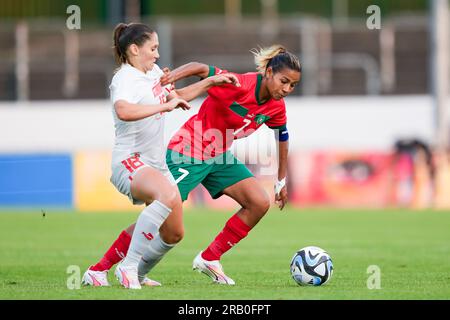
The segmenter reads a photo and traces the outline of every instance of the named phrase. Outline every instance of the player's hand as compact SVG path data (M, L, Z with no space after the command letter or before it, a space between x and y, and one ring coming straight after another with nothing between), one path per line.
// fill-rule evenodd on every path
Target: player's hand
M191 107L188 102L183 99L179 98L175 98L171 100L167 103L167 107L166 111L172 111L173 109L180 108L184 110L189 110Z
M288 201L288 197L287 188L285 185L278 194L275 194L275 202L278 206L281 211L284 208Z
M241 86L237 77L233 74L229 73L224 73L226 74L219 74L208 78L211 82L212 85L215 86L226 84L233 84L237 87L239 87Z
M165 67L161 70L165 73L164 74L160 79L161 85L164 86L168 84L172 84L177 80L175 75L173 71L172 73L168 67Z

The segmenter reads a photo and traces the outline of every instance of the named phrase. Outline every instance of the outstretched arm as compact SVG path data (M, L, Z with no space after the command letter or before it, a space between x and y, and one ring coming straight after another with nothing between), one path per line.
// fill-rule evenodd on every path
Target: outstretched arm
M232 84L237 87L241 87L239 81L236 75L229 73L225 73L218 75L212 76L195 83L183 88L174 90L169 94L168 99L179 98L183 99L187 101L191 101L199 96L204 93L213 86L219 86L225 84Z
M120 120L125 121L134 121L143 119L151 116L161 112L169 112L176 108L182 108L183 110L187 110L191 107L187 102L179 98L175 98L168 102L163 104L151 105L143 105L130 103L124 100L119 100L115 102L114 107L117 115Z
M202 78L206 78L209 74L209 66L205 64L197 62L190 62L175 69L171 71L167 68L163 68L164 74L161 78L161 84L164 85L178 81L178 80L186 78L190 76L198 76Z

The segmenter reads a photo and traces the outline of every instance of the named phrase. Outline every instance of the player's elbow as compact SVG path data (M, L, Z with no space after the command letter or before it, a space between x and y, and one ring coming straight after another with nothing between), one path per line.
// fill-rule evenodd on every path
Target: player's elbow
M194 61L189 63L193 69L197 70L196 74L200 77L202 78L206 78L208 76L209 72L209 65L202 63Z
M130 116L128 111L126 107L126 103L125 103L122 101L117 101L114 106L117 117L122 121L130 121Z
M131 119L129 115L125 112L116 112L118 118L122 121L131 121Z

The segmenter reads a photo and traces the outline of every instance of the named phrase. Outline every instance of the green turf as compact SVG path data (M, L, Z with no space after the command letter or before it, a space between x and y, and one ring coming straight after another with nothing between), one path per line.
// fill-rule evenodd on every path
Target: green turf
M68 277L77 275L66 273L69 265L79 266L82 274L87 267L98 259L123 228L136 219L137 213L100 213L48 212L44 218L40 210L0 214L0 299L270 299L450 299L450 212L395 210L299 210L271 211L246 238L221 259L225 270L238 284L233 287L215 285L204 275L191 271L192 259L201 249L205 248L225 223L230 214L205 210L188 210L185 214L186 233L184 240L151 272L151 277L163 283L162 287L131 291L120 287L111 272L109 276L112 286L108 288L83 287L73 290L67 288ZM290 278L289 265L292 256L299 248L308 245L316 245L325 249L332 255L335 271L329 283L320 287L300 287ZM381 289L368 290L367 285L369 265L377 265L381 270Z

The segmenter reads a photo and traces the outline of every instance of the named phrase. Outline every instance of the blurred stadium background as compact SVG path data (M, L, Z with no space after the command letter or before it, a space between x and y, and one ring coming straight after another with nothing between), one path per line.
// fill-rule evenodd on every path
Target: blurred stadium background
M251 71L255 69L249 49L279 42L298 55L303 65L302 81L295 93L287 99L288 125L291 133L289 178L290 202L294 207L393 208L450 208L450 162L447 150L449 133L446 96L448 92L448 4L446 0L323 0L319 1L275 0L164 0L0 0L0 206L4 208L66 208L85 211L137 210L109 184L111 149L115 140L108 86L115 68L112 52L112 30L117 22L145 22L156 29L160 38L160 66L176 67L191 61L199 61L237 72ZM251 166L272 195L274 142L270 130L262 130L248 140L236 144L234 150L241 159L258 158L261 164ZM224 197L214 202L200 186L189 198L187 206L204 205L213 208L234 207L235 203ZM200 99L194 102L195 109L185 113L178 111L169 114L166 139L200 106ZM366 22L373 14L366 9L375 4L381 9L381 29L369 29ZM70 30L66 25L75 11L67 11L72 4L81 9L80 29ZM176 85L183 86L189 82L185 81Z

